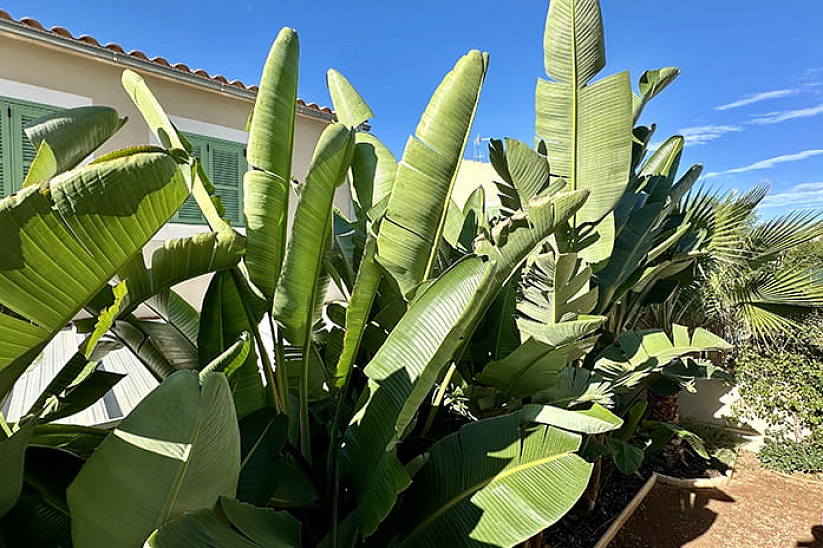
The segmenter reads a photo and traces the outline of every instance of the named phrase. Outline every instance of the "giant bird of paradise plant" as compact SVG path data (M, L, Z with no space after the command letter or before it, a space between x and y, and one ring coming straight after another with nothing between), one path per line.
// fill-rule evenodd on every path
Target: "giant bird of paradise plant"
M601 434L619 427L622 422L598 404L573 412L542 404L427 435L421 444L422 408L441 379L455 374L455 365L485 313L532 252L581 208L590 192L584 189L533 195L493 226L476 250L452 264L444 255L443 243L454 231L450 196L488 64L486 55L470 51L438 87L398 168L378 140L354 130L371 112L344 78L332 71L328 78L340 120L322 134L299 196L292 231L287 230L298 52L297 34L284 28L270 52L250 126L249 170L244 184L247 231L245 238L226 223L198 161L141 79L128 71L122 81L163 147L113 154L114 161L145 153L167 165L165 179L149 187L168 191L149 205L158 229L191 192L211 227L208 233L166 243L145 267L136 239L85 293L70 296L71 306L48 324L53 333L83 305L100 315L81 357L66 368L46 399L64 407L74 382L94 368L88 364L114 342L129 347L163 383L112 431L37 424L49 413L43 405L8 430L0 450L15 465L4 470L2 521L17 527L0 529L12 541L41 546L70 535L74 546L191 546L358 545L365 542L414 546L438 545L447 535L457 542L515 545L559 519L581 496L593 467L578 455L583 434ZM339 330L327 335L316 329L327 277L352 283ZM170 289L181 280L214 271L199 315ZM114 216L127 225L82 243L94 251L114 235L133 232L151 237L136 209ZM350 221L332 207L333 193L349 177L359 217ZM70 203L100 223L108 205L82 195ZM20 356L32 359L49 332L22 342ZM139 304L151 305L161 320L148 322L133 314ZM24 366L17 355L10 357L9 387ZM362 227L364 238L347 240L340 227ZM8 318L36 322L9 304ZM266 341L257 326L267 321L275 338ZM45 453L26 446L31 438L48 447ZM21 259L32 278L40 267ZM122 177L120 164L111 166L113 181ZM49 515L48 528L37 522L37 515ZM77 224L72 235L90 232ZM47 185L37 195L50 198Z

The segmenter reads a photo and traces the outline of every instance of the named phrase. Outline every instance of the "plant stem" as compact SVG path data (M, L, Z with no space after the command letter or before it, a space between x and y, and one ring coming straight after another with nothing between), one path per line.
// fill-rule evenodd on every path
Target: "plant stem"
M9 426L8 425L1 411L0 413L0 427L5 434L7 438L11 437L13 433Z
M274 342L275 366L274 373L274 380L279 396L282 408L282 412L288 415L290 410L290 405L288 391L288 380L286 374L282 335L271 313L269 311L268 316Z
M338 524L337 520L339 508L339 467L336 458L335 459L333 472L331 486L333 490L332 494L332 512L331 535L331 548L337 548L338 542ZM337 446L336 440L333 437L333 446Z
M308 405L308 387L310 359L312 340L311 324L309 324L302 350L301 371L299 389L299 416L301 453L306 460L311 464L311 444Z
M435 418L444 398L452 377L457 367L456 362L453 361L450 365L439 388L423 429L422 436L427 435L433 424Z
M273 368L260 333L258 325L254 320L255 316L251 310L249 302L247 298L241 298L241 300L248 323L257 347L259 356L266 376L271 399L272 399L276 409L280 413L284 412L283 402L281 401L278 393L276 380L272 375ZM236 266L230 271L238 288L247 288L246 281L243 275Z

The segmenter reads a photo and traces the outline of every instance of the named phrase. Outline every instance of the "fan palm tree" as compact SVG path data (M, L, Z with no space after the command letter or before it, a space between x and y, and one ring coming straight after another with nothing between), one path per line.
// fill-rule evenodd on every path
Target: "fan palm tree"
M674 253L690 255L694 260L693 272L667 302L651 306L644 323L652 325L680 324L705 327L735 345L748 341L767 345L777 337L792 332L803 319L823 305L823 280L805 265L786 260L787 253L794 248L823 236L823 222L817 212L794 211L770 220L758 221L757 208L768 194L769 185L761 184L742 194L732 192L724 194L708 189L700 189L687 195L670 215L672 221L681 224L685 221L691 227L680 241ZM676 421L678 415L677 390L662 390L650 394L651 415L658 420Z
M681 241L684 249L695 257L695 270L692 282L681 289L669 303L672 321L708 327L731 342L738 343L752 339L765 343L775 335L789 333L803 317L823 305L823 282L808 266L794 264L785 260L786 254L795 247L823 236L823 223L818 212L793 211L776 218L759 222L756 209L769 192L768 185L759 185L742 194L729 193L722 196L710 191L700 190L685 198L677 213L691 217L691 233Z

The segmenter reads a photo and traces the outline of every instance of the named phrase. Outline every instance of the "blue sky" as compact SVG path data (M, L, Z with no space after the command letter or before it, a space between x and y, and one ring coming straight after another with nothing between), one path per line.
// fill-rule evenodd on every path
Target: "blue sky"
M325 70L335 67L350 79L374 109L373 130L398 156L438 82L462 54L473 48L491 52L491 62L472 136L504 138L508 136L532 143L534 131L533 95L536 79L542 76L542 35L548 0L391 2L371 0L352 2L269 2L253 0L182 2L134 2L7 0L0 7L17 19L30 15L48 26L65 26L75 35L90 34L102 42L116 42L128 50L135 49L250 84L257 83L270 43L282 25L297 28L301 41L301 98L328 105ZM823 208L823 1L803 0L782 3L759 0L693 0L686 2L655 0L602 0L608 63L601 76L628 69L635 83L644 70L672 65L681 68L681 77L646 109L642 123L657 123L656 141L678 132L689 139L683 164L704 163L705 183L717 188L743 190L765 180L773 186L761 212L768 218L792 208ZM471 143L466 156L475 155Z

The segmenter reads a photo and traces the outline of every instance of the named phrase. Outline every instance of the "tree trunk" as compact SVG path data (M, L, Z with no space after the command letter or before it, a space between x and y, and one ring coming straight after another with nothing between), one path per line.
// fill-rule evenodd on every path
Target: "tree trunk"
M669 396L662 395L650 388L647 391L647 399L649 410L649 419L655 421L664 422L679 423L679 392Z
M680 422L679 409L679 391L667 396L659 393L650 388L647 391L647 399L649 410L649 419L654 421L672 423L676 424ZM663 457L668 467L672 468L678 461L685 462L685 449L682 444L682 439L675 435L666 445L662 450Z

